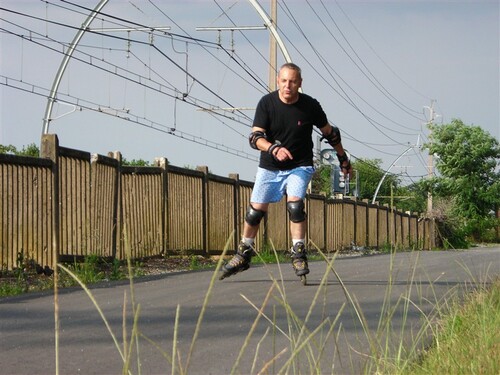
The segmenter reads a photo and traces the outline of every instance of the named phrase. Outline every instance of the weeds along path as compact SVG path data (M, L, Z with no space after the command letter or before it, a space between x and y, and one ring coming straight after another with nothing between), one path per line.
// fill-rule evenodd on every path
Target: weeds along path
M435 313L445 309L447 301L474 287L484 285L500 274L500 248L485 248L463 251L401 253L311 262L307 286L303 286L294 274L290 264L255 266L244 272L219 282L213 271L200 271L166 274L160 277L135 280L132 286L126 281L91 287L90 292L102 312L102 317L88 294L81 288L61 289L59 297L58 353L55 349L54 299L51 293L41 293L0 299L0 354L1 372L7 374L56 373L56 356L59 374L154 374L165 373L204 374L295 373L350 374L374 371L383 367L385 358L414 353L427 342L430 332L428 322L435 318Z

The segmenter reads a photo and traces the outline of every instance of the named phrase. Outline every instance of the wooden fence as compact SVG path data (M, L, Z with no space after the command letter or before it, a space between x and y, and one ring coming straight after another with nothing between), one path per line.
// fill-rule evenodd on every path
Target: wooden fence
M253 184L239 179L237 174L224 177L209 174L207 166L192 170L169 165L165 158L159 158L155 167L139 167L121 166L121 154L99 155L59 146L56 135L43 135L40 159L0 154L0 270L17 268L20 259L31 259L42 265L52 266L55 260L70 260L88 255L124 259L128 256L134 259L161 255L198 254L207 256L221 253L227 245L233 250L238 243ZM312 246L327 251L335 251L356 246L377 248L388 246L403 248L428 249L434 247L434 228L433 221L390 209L386 207L348 199L332 200L320 195L307 195L306 208L308 216L308 238ZM268 214L261 224L256 246L260 247L267 243L279 250L286 250L290 245L286 204L284 200L271 206Z

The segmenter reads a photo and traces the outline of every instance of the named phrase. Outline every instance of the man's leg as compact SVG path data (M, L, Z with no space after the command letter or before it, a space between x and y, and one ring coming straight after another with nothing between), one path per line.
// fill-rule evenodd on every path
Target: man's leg
M292 264L297 276L302 276L309 273L305 243L306 233L306 214L303 200L298 197L292 196L287 198L287 208L290 220L290 231L292 238L292 246L290 250L292 259Z
M249 217L249 212L247 209L247 213L245 217L243 232L243 238L248 238L255 239L257 235L259 228L261 219L258 219L258 214L255 215L256 217L253 222ZM250 207L257 212L261 212L266 213L268 209L269 203L250 203Z
M314 173L314 167L300 167L291 171L291 173L287 178L287 209L289 214L290 224L290 230L292 238L292 246L290 250L292 258L292 264L297 276L302 277L309 273L306 251L306 216L304 200L308 186Z
M270 202L276 202L280 200L284 193L282 186L282 182L278 179L279 171L270 171L262 168L258 168L249 206L246 211L242 236L242 239L234 256L222 269L223 273L221 279L229 276L240 271L243 271L249 268L251 259L254 254L255 248L255 239L257 235L261 221L264 217L267 211ZM264 203L256 203L258 202L266 202Z
M306 216L304 204L303 199L293 196L287 197L287 209L289 213L290 223L290 231L292 240L301 240L305 241L306 229Z
M303 222L295 223L291 221L290 222L290 232L292 240L304 240L305 242L306 230L306 221L304 220Z
M221 280L241 271L247 270L250 266L251 259L254 254L255 248L255 239L259 229L260 223L268 209L268 204L251 203L248 208L245 217L242 239L239 244L236 253L230 261L222 267L222 273Z

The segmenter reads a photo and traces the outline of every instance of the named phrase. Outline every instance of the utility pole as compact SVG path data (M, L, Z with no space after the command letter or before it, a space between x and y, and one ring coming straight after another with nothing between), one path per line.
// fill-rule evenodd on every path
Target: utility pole
M270 32L270 51L269 78L268 87L269 91L275 91L277 87L277 48L279 48L286 62L291 62L291 58L285 45L276 28L277 20L277 0L271 0L271 19L266 13L257 0L248 0L263 20L265 25L261 26L233 27L197 27L196 31L218 31L219 33L222 31L229 30L232 32L236 30L262 30L268 29ZM235 110L238 108L234 108L231 110ZM217 109L209 109L213 111Z
M431 138L431 131L432 133L431 127L435 118L434 106L435 100L431 100L431 106L429 107L423 107L428 109L429 111L429 120L427 123L430 132L429 134L429 138ZM433 167L433 156L432 152L429 152L428 161L428 179L430 179L434 176ZM427 214L430 215L432 214L433 206L432 192L430 191L428 192L427 207Z

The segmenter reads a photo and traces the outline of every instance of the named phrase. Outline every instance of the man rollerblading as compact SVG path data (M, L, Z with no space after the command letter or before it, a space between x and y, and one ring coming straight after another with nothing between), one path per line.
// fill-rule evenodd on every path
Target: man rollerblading
M302 82L301 68L292 63L285 63L279 70L277 77L277 90L264 95L257 104L251 132L248 139L250 147L260 152L259 163L248 207L245 216L242 234L242 243L248 245L253 252L255 241L261 222L266 216L271 203L279 203L286 195L286 207L290 224L289 228L292 241L292 264L297 276L301 278L302 283L306 285L306 276L309 272L305 246L307 236L306 209L304 200L315 170L313 156L313 129L318 128L322 135L322 139L335 149L342 172L350 177L352 170L349 158L343 147L339 128L329 123L326 114L318 101L312 97L301 92ZM247 254L240 246L236 254L222 269L223 273L221 279L249 268L252 253Z
M236 253L230 261L222 266L222 274L219 279L221 280L237 273L247 270L250 266L251 258L254 253L253 247L244 243L245 242L240 242Z

